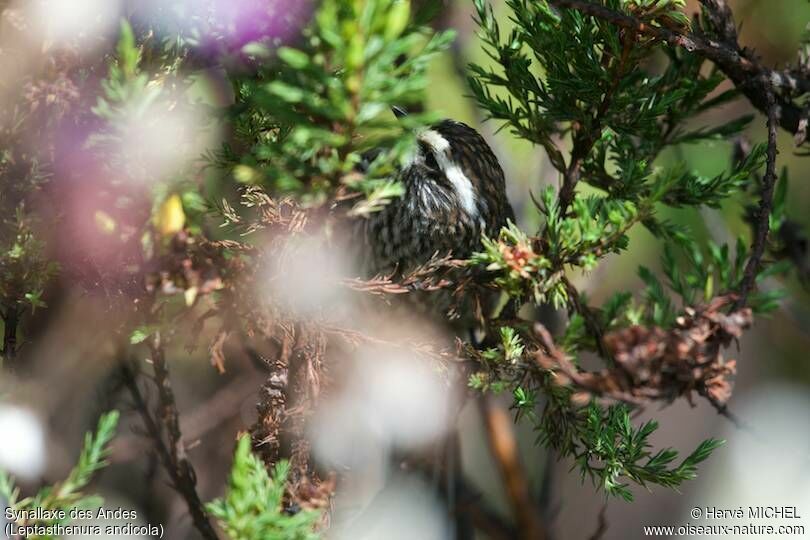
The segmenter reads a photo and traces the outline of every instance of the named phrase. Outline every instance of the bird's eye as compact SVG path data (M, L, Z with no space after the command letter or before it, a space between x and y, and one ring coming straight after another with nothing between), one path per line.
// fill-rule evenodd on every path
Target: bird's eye
M438 164L432 149L425 144L420 144L420 150L424 158L425 166L431 169L439 170Z
M425 158L425 163L429 168L437 170L439 169L439 167L434 154L432 153L434 152L428 152L428 153Z

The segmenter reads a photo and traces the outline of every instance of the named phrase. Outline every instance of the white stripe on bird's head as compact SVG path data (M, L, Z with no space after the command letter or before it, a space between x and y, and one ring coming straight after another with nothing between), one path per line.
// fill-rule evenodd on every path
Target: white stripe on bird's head
M437 154L448 152L450 149L450 142L440 133L432 129L427 129L418 136L418 139L425 143Z
M458 164L452 160L450 143L441 133L432 129L427 129L418 136L419 140L427 145L434 156L439 167L453 187L462 208L470 217L475 218L478 214L475 191L472 183Z

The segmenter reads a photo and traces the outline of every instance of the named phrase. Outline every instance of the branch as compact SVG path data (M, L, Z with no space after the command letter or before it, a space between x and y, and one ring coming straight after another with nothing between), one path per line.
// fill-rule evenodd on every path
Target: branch
M686 34L666 28L651 25L633 16L610 9L587 0L548 0L551 4L559 8L570 8L604 20L620 27L632 30L638 34L684 48L713 62L735 85L757 109L766 113L769 108L768 99L757 81L767 81L766 85L772 90L780 89L801 94L810 91L810 78L797 71L777 71L762 65L745 50L741 48L736 40L736 33L729 30L733 25L730 11L723 0L702 0L709 14L709 21L724 41L720 42L692 33ZM776 117L781 127L793 134L798 132L804 111L789 99L774 94L778 107Z
M501 473L508 498L515 513L518 525L519 538L527 540L545 540L548 536L537 514L536 509L531 501L529 488L525 472L521 464L516 439L513 431L511 419L504 409L495 404L492 397L485 394L479 398L480 409L485 423L490 448Z
M341 280L341 284L353 290L378 295L390 295L405 294L415 291L434 291L459 286L458 279L450 279L449 272L456 269L463 269L466 265L466 261L452 258L448 257L433 258L424 264L420 265L404 276L395 276L396 273L374 277L367 280L356 278L349 278Z
M794 134L808 124L804 112L787 98L776 94L775 89L785 89L791 92L804 93L810 90L810 77L802 78L805 74L799 70L787 71L776 71L762 65L747 51L740 48L732 12L724 0L702 0L708 22L723 41L719 42L693 33L685 34L665 28L651 25L633 16L618 12L586 0L549 0L559 8L570 8L607 21L618 26L661 41L684 48L714 62L734 83L754 106L766 114L768 127L768 142L767 165L751 251L733 308L734 312L745 306L749 293L753 289L762 260L767 240L774 188L776 180L776 129L778 124Z
M610 360L611 356L604 342L604 333L596 313L584 302L583 302L578 290L565 275L562 280L574 310L582 316L588 330L594 338L596 350L600 357L606 360Z
M596 142L602 136L602 124L605 116L610 108L615 93L626 70L635 34L632 30L625 33L622 37L623 50L610 85L604 94L590 126L586 126L587 130L583 136L582 133L575 134L570 163L564 172L563 181L559 195L561 216L565 216L568 208L574 198L576 185L580 179L582 166Z
M278 343L279 351L274 360L267 360L270 371L260 391L260 399L257 405L258 418L250 430L253 442L254 451L258 452L267 467L271 468L280 459L282 425L284 421L287 407L288 395L289 367L296 342L296 325L284 326L279 325L277 329L278 335L274 337Z
M765 249L769 230L770 215L772 210L774 187L777 179L776 170L776 162L777 148L776 143L777 117L776 104L773 92L764 82L763 87L768 104L767 115L768 141L766 171L762 181L761 199L755 218L755 232L751 250L751 254L745 268L742 279L738 288L738 297L732 310L738 310L745 306L748 296L755 284Z
M544 370L556 370L559 384L574 386L579 392L572 396L572 400L584 403L595 397L639 405L654 401L670 402L683 396L689 399L693 391L704 397L723 415L731 418L724 406L731 394L730 376L735 373L735 362L724 358L721 350L733 340L738 339L751 322L751 310L746 308L728 313L723 312L731 302L732 297L724 296L713 299L708 305L685 309L673 328L635 326L613 331L605 336L605 343L614 360L614 366L598 371L580 371L554 343L548 331L539 324L534 327L541 346L534 354L537 365Z
M217 540L217 535L208 519L204 506L196 489L196 475L192 465L186 455L179 424L179 416L168 376L168 370L159 333L156 333L149 346L155 373L155 379L158 389L161 413L158 421L151 413L145 398L138 387L136 374L126 362L122 362L122 374L137 409L154 443L159 456L176 489L186 501L195 527L205 540ZM163 436L164 428L168 436L168 445Z
M637 34L647 36L697 53L717 63L738 65L741 70L754 74L761 68L747 58L740 55L738 51L716 41L708 40L694 34L685 34L665 28L651 25L631 15L619 12L587 0L549 0L551 4L559 8L566 8L575 9L581 13L602 19L617 26L635 31Z
M283 457L288 459L290 467L287 483L287 492L290 499L303 508L326 508L335 486L334 473L328 472L322 477L311 463L311 444L306 435L306 423L316 405L321 389L321 380L327 344L327 334L316 322L303 322L275 324L276 335L268 337L277 342L278 350L273 359L267 358L267 365L270 371L260 391L260 398L257 404L258 418L250 429L254 450L269 468L273 466Z
M12 368L16 358L17 348L17 330L19 323L20 312L14 302L11 302L2 317L4 325L3 343L1 352L2 354L3 366L7 369Z
M343 340L346 344L354 348L358 347L362 344L378 345L415 354L423 358L427 358L449 363L459 362L465 360L459 355L460 346L458 341L455 348L443 347L436 343L411 341L407 340L393 341L365 334L356 330L324 324L320 324L319 329L327 334L336 336Z
M607 507L609 503L605 502L602 507L598 515L597 528L589 539L590 540L601 540L608 528L607 515Z

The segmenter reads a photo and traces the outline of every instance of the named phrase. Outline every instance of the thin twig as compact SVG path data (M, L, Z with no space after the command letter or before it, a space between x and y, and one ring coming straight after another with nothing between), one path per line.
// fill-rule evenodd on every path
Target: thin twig
M504 408L498 406L490 396L484 395L479 400L480 408L484 421L491 451L500 471L504 485L518 524L518 537L527 540L545 540L547 535L543 525L530 498L530 492L525 472L521 463L516 439L513 430L511 418Z
M381 275L368 279L350 278L341 280L341 284L354 290L378 295L397 294L404 294L416 291L434 291L451 287L458 287L457 279L448 279L448 272L465 267L466 261L445 256L446 257L434 257L427 262L415 268L403 276L398 276L396 272L386 275Z
M154 367L160 405L159 421L153 416L147 403L137 384L137 380L134 370L125 362L121 364L124 381L134 401L137 409L154 443L160 458L176 489L186 501L194 526L205 540L217 540L217 535L208 518L201 499L196 489L196 475L192 465L186 455L179 424L179 416L168 376L168 371L159 333L156 332L149 346ZM168 437L168 443L163 437L164 428Z
M19 309L13 304L7 307L5 312L2 317L4 325L3 345L1 350L3 363L3 367L7 369L11 369L16 358L17 350L17 331L19 323Z
M150 411L148 404L137 383L137 377L135 369L134 370L127 359L121 363L120 369L122 374L122 379L130 394L133 400L135 409L141 417L143 422L155 445L156 450L159 456L164 463L171 463L171 456L163 440L160 427ZM167 471L171 469L167 466Z
M384 339L369 335L353 329L324 324L320 324L319 329L327 334L337 336L350 346L357 347L363 344L378 345L399 350L405 350L424 358L428 358L446 362L460 362L466 360L458 355L458 347L454 348L442 347L438 343L410 341L410 340L395 341Z
M735 426L738 430L754 433L754 430L745 422L741 420L738 416L728 409L727 403L722 403L712 397L707 395L706 398L715 410L717 414L725 418Z
M627 69L627 65L635 35L632 29L622 35L623 50L610 85L604 94L596 112L592 118L590 126L584 126L581 135L575 135L570 162L563 175L563 181L559 194L560 213L564 216L573 200L575 195L575 188L581 176L581 168L596 142L602 136L602 125L605 117L610 108L616 91Z
M746 305L748 296L754 286L766 246L769 229L769 224L772 208L774 188L776 181L777 129L776 106L773 90L763 82L763 90L768 100L767 118L768 137L766 171L762 181L761 199L757 212L755 224L755 233L751 248L751 254L744 270L743 277L738 288L738 296L733 308L735 311L740 309Z
M801 94L810 90L810 77L802 73L800 78L794 71L777 71L762 65L741 48L737 42L721 42L691 33L687 34L666 28L652 25L633 16L619 12L587 0L550 0L551 4L559 8L570 8L604 20L620 27L633 30L638 34L656 39L698 54L714 63L723 73L727 75L756 108L764 112L770 108L760 85L756 84L756 80L766 80L771 90L780 89ZM780 125L792 134L797 133L804 111L789 99L774 95L778 105L777 118ZM729 40L728 27L728 13L714 12L710 20L714 24L723 19L722 26L717 30L725 40ZM710 4L725 4L716 0ZM704 0L704 5L711 3Z
M589 540L600 540L604 535L608 528L607 515L606 517L608 504L609 503L605 502L602 507L598 515L597 528Z
M570 281L567 277L563 276L562 281L572 305L573 309L583 317L586 326L589 332L594 338L596 350L600 357L606 360L610 360L611 356L604 342L604 333L597 314L583 301L578 290Z
M795 330L799 332L805 340L810 340L810 310L803 305L794 298L784 298L779 306L783 316L794 325ZM717 209L702 208L701 217L708 224L707 228L713 241L719 245L734 243L733 236L727 225L721 217ZM782 289L782 284L776 277L772 276L756 284L758 288L766 293L778 289ZM760 186L762 182L761 176L755 174L754 178ZM753 232L755 225L749 218L749 223ZM779 256L775 253L770 251L770 255Z

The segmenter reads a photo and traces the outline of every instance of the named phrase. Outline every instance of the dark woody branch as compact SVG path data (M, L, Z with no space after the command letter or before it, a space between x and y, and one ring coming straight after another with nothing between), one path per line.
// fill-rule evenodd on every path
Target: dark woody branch
M597 372L583 371L573 364L564 352L556 346L547 330L541 324L534 327L540 346L534 354L534 360L541 369L552 369L558 373L557 383L570 385L577 391L572 398L577 402L586 402L595 397L637 405L642 405L654 401L671 402L680 397L685 397L691 401L692 392L704 397L716 408L724 410L731 393L730 377L735 373L735 361L724 358L723 349L731 342L739 338L752 322L751 309L745 308L725 313L724 308L732 303L733 297L715 297L709 304L685 309L673 329L637 326L611 332L603 338L615 364Z
M767 114L768 108L768 99L763 87L763 80L773 92L776 105L776 118L780 126L792 134L798 133L805 115L802 108L794 103L790 96L810 91L810 75L799 70L775 70L761 64L749 50L740 47L730 10L724 0L701 0L706 9L707 19L719 39L693 33L686 33L650 24L636 17L607 8L588 0L550 0L550 4L560 8L570 8L607 21L620 27L634 31L640 36L645 36L677 46L699 55L711 61L725 74L756 108Z
M561 8L570 8L607 21L627 30L684 48L713 62L735 85L746 96L753 106L766 114L768 125L768 143L766 172L764 177L760 203L755 218L755 228L750 257L738 289L733 309L738 310L745 306L749 294L753 288L766 246L776 175L776 126L780 126L797 136L797 141L802 142L806 137L807 115L789 96L807 92L810 88L810 75L797 69L786 71L776 71L761 64L751 51L740 47L732 12L725 0L701 0L706 21L719 41L706 35L688 34L650 24L636 17L615 11L587 0L550 0L551 4Z
M768 104L767 113L768 142L767 151L766 171L762 181L762 187L760 202L754 217L754 237L751 249L751 254L744 271L742 279L738 288L738 296L733 309L738 310L745 306L748 295L754 287L757 275L761 265L766 246L772 209L774 189L777 180L776 167L777 146L776 142L777 130L777 108L772 90L763 84Z
M153 414L146 399L138 386L136 373L127 360L122 361L121 367L122 377L137 410L154 444L158 455L175 488L186 501L194 525L201 537L207 540L216 540L218 537L208 518L202 501L196 489L196 475L193 467L186 454L179 423L179 416L168 376L168 370L159 334L156 334L149 346L155 373L155 381L158 388L159 400L159 414Z
M607 88L587 130L575 132L571 157L568 167L563 171L563 181L560 189L559 200L561 212L564 216L575 197L575 188L580 178L582 166L601 134L605 117L609 110L614 96L621 80L628 70L628 62L634 39L634 33L631 29L622 36L623 47L621 56L617 61L610 86Z
M0 350L0 358L2 358L2 363L7 369L12 367L16 357L18 349L17 338L17 333L19 322L20 312L15 302L10 302L4 313L0 313L4 324L4 329L2 347Z

